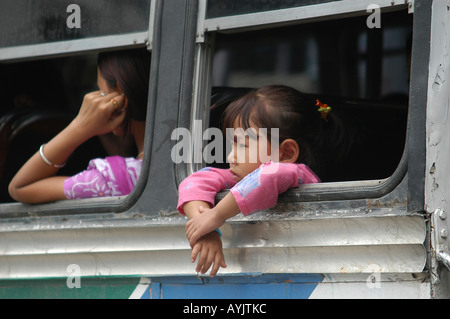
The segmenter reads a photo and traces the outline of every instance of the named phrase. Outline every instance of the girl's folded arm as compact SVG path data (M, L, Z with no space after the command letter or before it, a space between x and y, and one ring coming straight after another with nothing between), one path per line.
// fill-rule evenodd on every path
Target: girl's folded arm
M184 208L185 204L194 201L199 201L207 203L210 207L214 206L217 193L223 190L234 186L235 182L233 181L231 173L226 169L220 169L208 167L194 173L181 182L179 186L179 198L177 208L182 215L186 213Z
M236 186L230 189L241 211L244 215L248 215L258 210L262 210L270 208L277 205L278 195L285 192L290 188L296 187L302 183L315 183L320 181L305 165L286 163L277 163L272 162L265 164L247 176L240 182Z

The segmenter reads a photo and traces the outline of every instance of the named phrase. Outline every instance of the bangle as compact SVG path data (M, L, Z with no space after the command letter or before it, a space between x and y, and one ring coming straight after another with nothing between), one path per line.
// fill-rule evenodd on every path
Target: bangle
M40 146L39 153L42 159L46 164L55 168L61 168L65 166L66 164L67 163L61 164L54 164L46 158L43 152L43 147L44 149L45 144L43 144Z
M219 228L217 228L213 231L216 231L219 235L219 237L222 237L222 233Z

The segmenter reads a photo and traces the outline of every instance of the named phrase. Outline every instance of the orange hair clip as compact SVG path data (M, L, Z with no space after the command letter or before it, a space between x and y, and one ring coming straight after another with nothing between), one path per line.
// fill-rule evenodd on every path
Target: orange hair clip
M317 98L316 102L316 106L318 106L318 112L321 112L321 117L326 121L327 121L326 117L331 110L331 106L330 108L327 104L324 104L319 100Z

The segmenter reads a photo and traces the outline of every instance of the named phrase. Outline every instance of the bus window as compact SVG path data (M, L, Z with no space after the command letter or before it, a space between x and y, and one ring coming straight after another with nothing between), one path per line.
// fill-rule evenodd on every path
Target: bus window
M401 160L405 146L408 105L410 36L412 31L412 18L405 10L383 14L383 27L379 29L369 29L366 24L366 17L357 17L246 32L216 32L212 80L212 95L210 121L211 126L220 127L220 115L230 100L223 100L223 96L235 94L235 97L250 89L272 84L281 84L291 86L332 106L332 110L341 117L345 126L345 134L349 149L345 157L339 162L335 162L331 159L320 177L325 182L368 180L384 179L392 175Z
M26 62L9 63L0 65L1 69L2 79L8 79L3 83L2 104L0 108L0 132L2 161L0 167L0 202L13 202L8 193L8 185L14 175L20 168L39 148L42 144L47 142L62 130L76 115L82 102L84 94L96 90L96 80L97 74L95 53L78 56ZM73 154L65 167L58 171L58 175L71 176L85 169L90 159L107 155L107 152L99 138L92 138L77 149Z
M155 12L155 2L148 0L133 0L126 3L111 3L103 0L94 2L81 0L73 4L66 1L55 3L47 0L37 1L14 1L4 0L0 14L1 36L0 43L0 96L2 100L0 107L0 203L14 203L8 192L8 185L15 174L30 157L71 122L78 113L84 97L87 93L98 90L97 83L97 57L100 52L145 48L150 51L153 40L153 16ZM136 147L131 137L121 138L108 134L103 136L93 137L78 147L70 157L65 167L59 169L58 175L71 176L86 169L91 159L105 157L109 155L136 156ZM0 208L0 213L23 212L21 205L5 205ZM111 207L119 207L118 201L112 200ZM39 206L36 210L47 211ZM117 16L114 20L109 17Z

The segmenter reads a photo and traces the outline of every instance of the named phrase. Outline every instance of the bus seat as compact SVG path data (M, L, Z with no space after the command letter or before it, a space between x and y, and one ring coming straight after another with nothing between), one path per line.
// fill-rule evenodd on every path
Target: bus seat
M30 109L22 108L16 108L18 109L13 109L3 114L0 118L0 181L2 177L3 169L5 165L9 142L9 138L11 131L13 125L15 121L23 115L28 113Z

